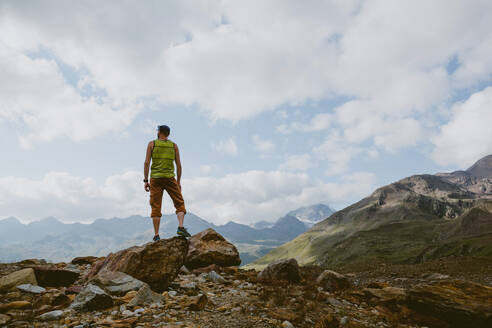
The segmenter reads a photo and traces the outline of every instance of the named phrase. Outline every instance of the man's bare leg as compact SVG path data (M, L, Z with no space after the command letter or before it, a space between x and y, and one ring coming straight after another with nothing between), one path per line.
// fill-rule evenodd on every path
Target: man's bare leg
M185 213L183 212L179 212L175 215L177 215L178 222L178 226L181 227L183 227L184 221L184 217Z
M159 230L161 217L152 217L153 223L155 234L155 236L159 234Z

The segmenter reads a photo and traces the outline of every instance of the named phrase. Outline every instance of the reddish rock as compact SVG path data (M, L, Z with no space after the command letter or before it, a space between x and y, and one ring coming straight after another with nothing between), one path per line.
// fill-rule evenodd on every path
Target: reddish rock
M291 258L292 259L283 259L272 262L258 274L258 281L268 282L276 280L285 280L291 283L296 283L301 280L298 263L295 259Z
M38 266L34 268L36 279L39 285L45 287L64 287L69 286L75 282L79 277L80 273L75 271L57 268L56 267Z
M163 239L140 246L136 246L110 254L105 258L94 263L91 271L88 276L89 279L97 275L99 271L103 270L123 272L141 281L148 283L154 291L161 292L166 289L169 285L176 277L181 267L184 263L188 249L188 239L181 237L175 237L167 239Z
M77 294L82 290L83 286L77 285L72 285L74 286L67 287L65 290L65 294Z
M239 254L235 246L214 230L210 228L208 228L194 235L189 239L190 245L185 265L189 269L195 269L201 267L205 267L214 264L225 267L239 265L241 262Z

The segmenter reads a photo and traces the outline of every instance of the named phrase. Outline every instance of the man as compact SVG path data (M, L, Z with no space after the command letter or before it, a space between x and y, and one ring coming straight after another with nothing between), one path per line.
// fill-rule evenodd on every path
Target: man
M157 139L149 142L147 148L146 157L144 165L144 175L145 191L150 192L151 217L153 221L155 234L153 241L160 240L159 232L160 220L162 215L161 210L162 204L163 190L166 190L173 202L175 208L178 221L178 225L177 234L186 237L191 237L183 224L186 211L182 195L180 182L181 178L181 165L178 146L168 138L171 129L165 125L159 125L158 130ZM150 184L148 180L149 167L152 159L150 179ZM177 181L174 172L174 162L176 163L177 173Z

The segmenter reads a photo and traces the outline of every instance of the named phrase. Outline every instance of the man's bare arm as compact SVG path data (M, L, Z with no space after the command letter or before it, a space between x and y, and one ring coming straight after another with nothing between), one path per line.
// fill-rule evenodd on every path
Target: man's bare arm
M179 150L177 144L174 144L175 148L175 158L177 173L177 182L181 189L180 180L181 180L182 168L180 159Z
M152 141L150 142L149 143L147 149L146 156L144 164L144 179L147 180L148 180L149 170L150 167L151 157L153 145Z

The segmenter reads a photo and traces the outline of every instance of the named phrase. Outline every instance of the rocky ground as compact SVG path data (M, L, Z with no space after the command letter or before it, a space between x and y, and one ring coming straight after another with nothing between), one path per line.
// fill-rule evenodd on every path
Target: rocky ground
M259 274L253 270L244 270L228 263L238 263L233 247L212 232L191 239L189 248L181 239L175 238L122 251L103 258L78 258L69 263L47 263L42 260L28 260L16 263L0 264L0 326L15 327L273 327L492 327L492 286L485 284L485 277L478 284L461 276L455 277L436 272L422 270L405 278L380 272L376 275L357 273L341 274L318 267L298 267L296 260L286 260L273 263ZM189 262L180 257L180 248L185 246ZM154 270L142 270L142 265Z

